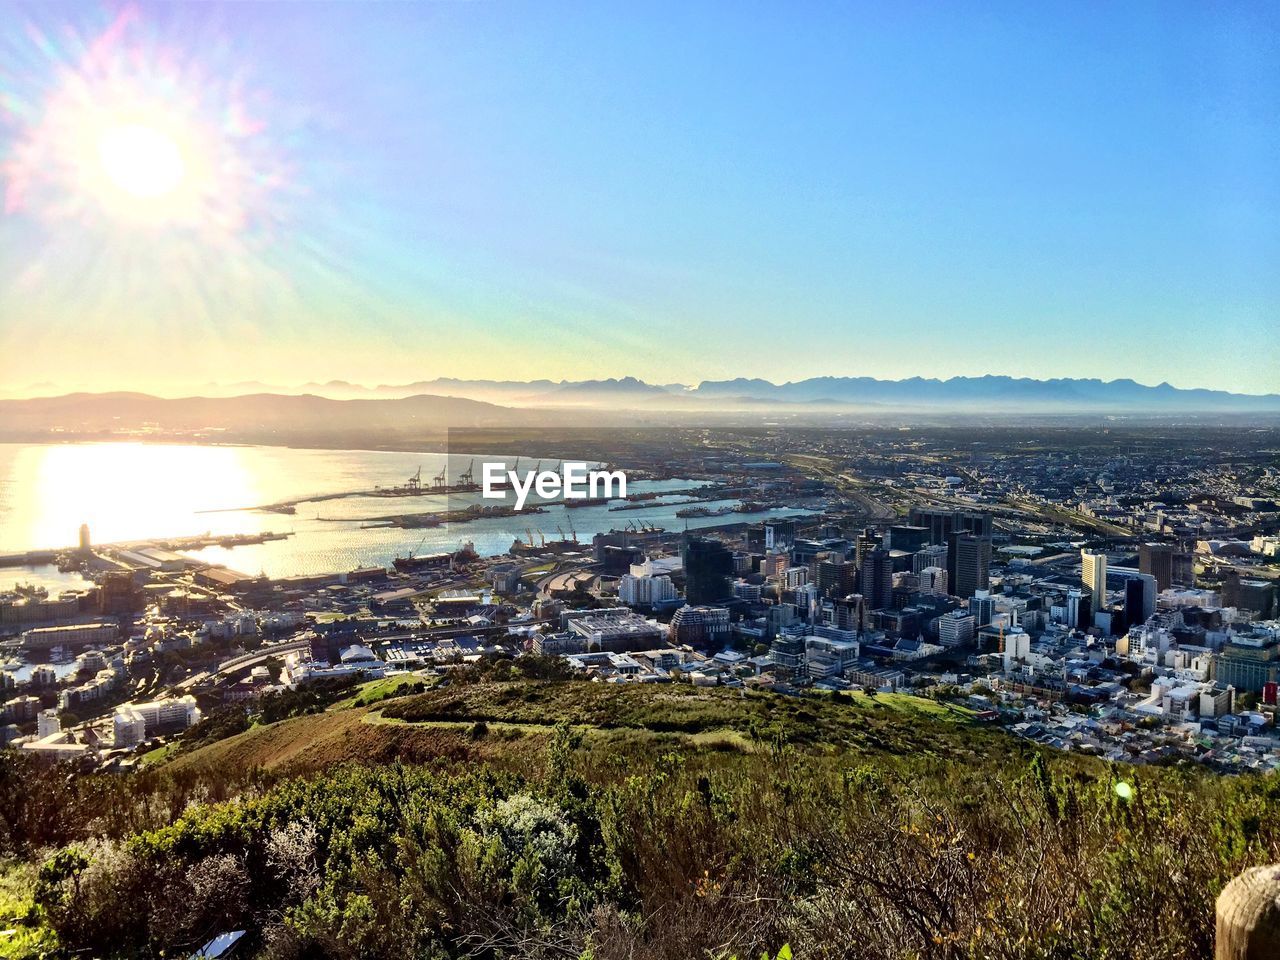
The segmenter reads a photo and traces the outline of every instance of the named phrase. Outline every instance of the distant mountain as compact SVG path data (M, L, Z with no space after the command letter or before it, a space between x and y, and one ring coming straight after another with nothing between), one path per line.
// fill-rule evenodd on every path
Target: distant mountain
M723 381L704 381L692 392L699 397L718 400L743 399L789 403L873 404L881 407L920 408L952 408L1009 411L1198 411L1280 412L1280 395L1249 395L1202 389L1178 389L1166 383L1151 387L1131 380L1065 379L1040 380L989 375L981 377L957 377L945 380L914 377L898 381L861 377L823 377L778 384L766 380L741 378Z
M25 400L0 400L0 436L12 436L27 424L46 423L49 416L69 417L86 429L111 430L113 424L155 422L190 431L202 425L233 424L236 430L255 429L356 429L362 422L375 431L400 431L437 424L459 427L529 424L534 410L543 410L542 423L556 422L556 415L603 416L613 419L639 414L658 421L664 413L749 413L775 409L801 416L912 413L1020 414L1199 413L1280 413L1280 394L1252 395L1205 389L1180 389L1164 383L1151 387L1128 379L1037 379L992 376L882 380L870 377L820 377L778 384L758 377L704 382L692 388L681 384L651 384L634 377L572 381L562 380L498 381L446 378L372 387L338 380L287 387L251 383L208 385L203 397L162 398L133 393L83 394Z
M194 437L242 442L307 444L341 442L355 446L443 436L451 429L526 426L547 423L549 413L503 407L474 400L436 396L416 396L399 399L333 399L311 395L254 394L235 397L162 398L138 393L81 394L49 398L0 401L0 439L78 438L127 434Z
M564 382L550 390L543 393L525 397L525 402L534 405L600 405L611 406L622 402L649 401L656 397L669 397L672 392L668 387L653 385L630 376L619 379L594 380L571 382Z

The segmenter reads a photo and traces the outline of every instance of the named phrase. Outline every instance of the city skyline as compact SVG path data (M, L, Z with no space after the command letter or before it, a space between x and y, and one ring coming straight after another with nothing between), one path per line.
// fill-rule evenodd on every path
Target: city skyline
M1259 394L1280 392L1280 251L1275 12L1259 4L1217 9L1140 6L1098 17L1094 8L956 10L653 6L610 11L553 5L99 5L6 3L3 52L0 380L8 384L169 392L212 381L405 383L439 377L576 380L634 376L656 384L759 376L777 382L822 376L1095 378Z

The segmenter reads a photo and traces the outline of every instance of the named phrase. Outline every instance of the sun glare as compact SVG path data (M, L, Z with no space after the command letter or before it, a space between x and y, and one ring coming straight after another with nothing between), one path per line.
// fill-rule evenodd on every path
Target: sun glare
M160 130L143 124L127 123L109 127L99 137L97 145L98 160L109 181L121 190L137 199L157 199L173 193L181 184L186 171L186 165L180 148L174 139Z
M0 125L9 116L16 118L13 147L0 167L4 212L35 215L53 232L70 228L94 241L87 246L104 262L135 264L169 257L174 247L152 242L160 230L184 241L179 266L189 268L203 259L224 262L227 254L250 257L251 247L279 223L287 179L284 161L263 117L271 102L245 82L246 70L222 53L194 49L186 37L144 20L136 5L127 5L102 31L81 37L71 33L38 35L47 70L29 70L21 98L0 90Z

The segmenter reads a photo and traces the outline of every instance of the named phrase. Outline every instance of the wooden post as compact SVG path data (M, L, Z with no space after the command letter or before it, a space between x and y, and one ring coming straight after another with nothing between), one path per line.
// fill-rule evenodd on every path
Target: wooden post
M1215 960L1273 960L1280 957L1280 864L1250 868L1234 879L1225 887L1216 902L1216 941Z

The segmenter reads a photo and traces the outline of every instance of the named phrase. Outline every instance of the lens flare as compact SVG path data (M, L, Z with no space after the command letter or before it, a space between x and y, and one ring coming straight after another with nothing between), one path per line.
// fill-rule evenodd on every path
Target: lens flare
M134 8L126 8L99 34L89 39L64 38L60 46L42 34L34 34L35 46L49 62L29 77L45 89L32 91L17 116L21 122L3 167L6 213L31 215L51 225L74 219L81 226L99 230L118 243L122 226L176 229L208 245L231 245L272 219L272 205L287 184L286 168L245 96L239 70L217 63L207 67L208 50L197 54L149 30Z
M320 163L306 138L327 131L327 114L303 99L270 85L253 45L231 28L236 12L211 5L165 5L157 8L36 5L21 17L0 18L0 305L21 304L17 323L0 326L0 376L29 376L17 356L64 356L58 375L95 379L104 357L133 358L149 354L139 346L162 344L177 355L182 345L198 344L199 367L216 367L237 357L245 338L261 336L265 324L274 323L284 336L300 337L306 283L344 283L343 261L329 250L314 203ZM114 352L94 348L103 342L116 346Z
M173 139L159 130L138 123L128 123L108 128L98 140L98 158L104 172L112 183L135 198L154 199L171 193L181 184L185 170L185 163L180 149Z

